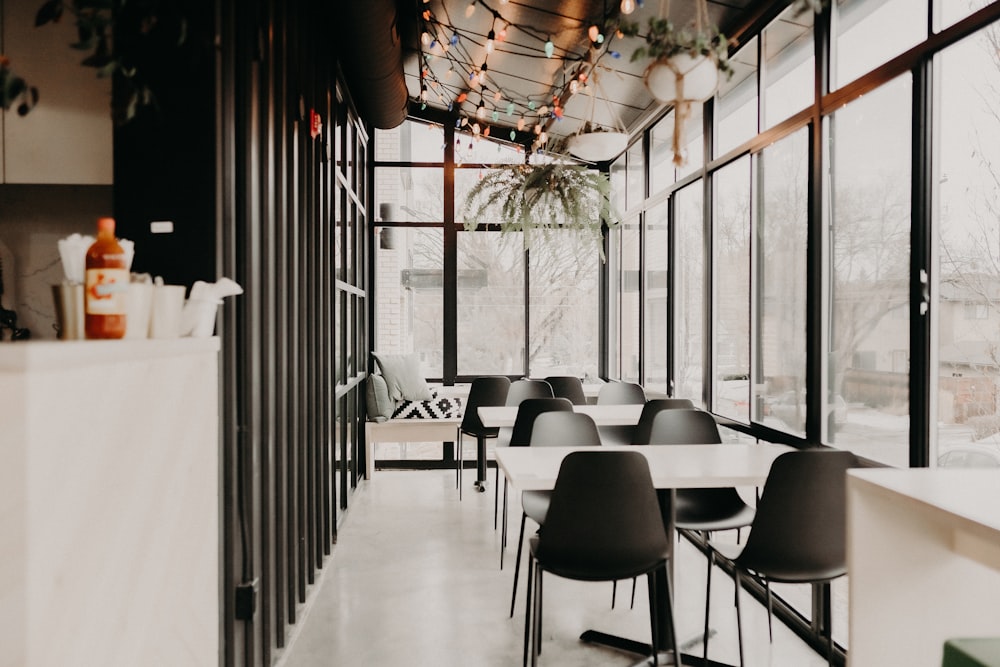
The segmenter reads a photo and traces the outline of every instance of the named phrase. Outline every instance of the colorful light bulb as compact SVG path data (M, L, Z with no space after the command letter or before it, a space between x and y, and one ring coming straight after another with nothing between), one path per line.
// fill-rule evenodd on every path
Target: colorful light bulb
M549 38L544 45L544 50L547 58L552 58L554 53L554 43Z

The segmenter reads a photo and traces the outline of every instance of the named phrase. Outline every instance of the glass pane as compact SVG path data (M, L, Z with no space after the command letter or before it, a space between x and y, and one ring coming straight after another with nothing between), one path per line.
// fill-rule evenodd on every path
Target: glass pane
M640 305L639 294L639 277L640 245L639 218L633 218L622 223L619 283L620 287L618 319L619 326L617 351L618 351L621 381L639 382L639 309Z
M749 355L750 289L751 157L745 156L718 171L713 180L715 189L714 204L714 246L713 253L716 277L714 312L714 367L715 377L714 400L716 413L744 422L749 422L749 403L750 399L749 376L750 364Z
M830 218L831 242L830 351L828 357L829 392L824 398L824 422L829 442L886 464L908 466L908 433L910 206L910 137L911 79L908 75L898 78L837 111L829 125L832 146L829 171L832 187Z
M791 6L764 30L765 83L764 104L764 129L771 127L813 103L814 95L814 62L813 29L815 14L810 11L798 13Z
M808 130L803 129L764 150L758 159L762 199L756 231L758 242L756 246L757 267L756 274L760 281L757 309L759 331L757 336L758 370L755 374L754 387L759 391L753 418L774 428L801 435L805 432L806 273L808 218Z
M650 134L650 157L649 174L651 195L661 192L675 182L675 168L673 162L672 140L674 129L674 113L672 110L655 124Z
M758 41L755 37L730 60L734 74L728 79L722 77L716 103L718 126L715 142L715 157L721 156L755 136L758 132L758 97L757 74L758 62L757 47Z
M444 134L442 126L415 122L408 120L397 128L386 130L375 129L375 160L395 162L443 162L444 154Z
M927 0L838 0L836 5L834 70L831 74L831 88L843 86L924 40L927 32Z
M530 376L567 375L597 379L598 375L599 296L600 257L588 237L568 231L560 231L533 243L529 255L529 316L530 330L529 370Z
M473 164L524 164L524 151L522 146L488 139L470 134L456 133L455 144L455 158L456 164L468 163ZM503 132L502 128L497 128L497 132Z
M626 178L626 163L627 159L626 154L624 154L611 164L609 178L611 185L611 201L612 209L619 213L624 212L625 208Z
M377 167L375 171L375 195L377 219L386 222L443 222L443 170L439 168Z
M457 365L459 375L505 374L518 375L527 373L524 367L524 350L525 332L524 253L521 234L517 233L478 232L459 232L457 240L457 266L459 275L467 276L457 284Z
M702 405L703 369L704 258L703 206L702 181L697 181L678 192L675 198L675 255L676 259L674 315L674 375L675 379L674 396L691 399L697 406Z
M690 108L690 114L687 121L683 123L683 130L681 136L681 153L685 160L684 164L677 168L677 177L680 178L699 171L704 167L703 104L693 104Z
M645 166L643 155L642 141L637 141L630 146L627 151L627 170L626 205L630 210L641 205L645 199L644 188Z
M997 225L998 207L996 184L1000 174L1000 146L995 140L1000 130L1000 121L996 114L1000 76L997 51L998 28L994 25L946 49L938 56L935 82L940 88L938 116L935 120L935 181L937 185L935 220L939 242L935 313L938 333L937 452L931 455L941 467L1000 467L1000 416L997 411L1000 372L1000 238Z
M934 30L939 31L948 27L984 7L991 4L992 0L934 0L935 11Z
M423 372L429 378L440 378L443 373L443 233L441 229L394 227L376 227L375 271L375 350L388 354L418 354Z
M669 259L668 244L668 219L669 203L665 201L647 211L645 218L645 273L644 344L644 379L642 384L647 389L667 394L667 308L668 300L667 296Z

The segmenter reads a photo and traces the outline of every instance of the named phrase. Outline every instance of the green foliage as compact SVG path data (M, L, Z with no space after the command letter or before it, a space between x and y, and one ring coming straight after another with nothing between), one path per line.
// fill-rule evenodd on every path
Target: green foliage
M645 58L656 60L668 58L681 54L687 54L693 57L703 56L711 58L716 64L720 72L731 76L732 69L728 59L729 40L712 25L699 30L689 27L677 29L672 22L665 18L650 17L648 25L648 29L644 37L646 44L635 49L630 57L633 62ZM639 25L633 22L619 26L623 33L630 36L639 36Z
M38 89L28 85L24 79L13 72L8 59L0 54L0 107L8 111L19 99L21 103L17 104L17 113L22 116L26 115L38 101Z
M555 163L535 166L522 165L496 168L485 174L470 191L464 204L465 229L472 232L479 223L496 222L503 233L522 232L525 247L530 248L534 236L540 232L546 240L557 240L549 235L556 230L575 230L588 237L602 250L602 224L617 225L620 221L619 217L612 209L610 201L610 182L606 174L576 165Z
M77 31L77 41L70 44L70 48L90 53L80 61L82 66L95 69L98 77L116 76L121 90L116 90L112 100L112 117L116 123L123 124L132 119L139 107L155 105L155 98L146 80L141 76L139 64L147 55L161 19L160 3L146 0L46 0L36 13L35 27L61 21L65 13L72 13ZM182 17L170 26L171 36L165 41L174 47L183 44L186 38L186 25Z

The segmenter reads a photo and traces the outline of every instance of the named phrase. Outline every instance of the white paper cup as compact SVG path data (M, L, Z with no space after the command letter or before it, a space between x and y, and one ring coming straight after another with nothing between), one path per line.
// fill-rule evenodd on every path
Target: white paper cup
M126 326L125 338L132 339L149 337L152 303L153 287L152 283L142 283L137 282L129 284L127 295Z
M158 339L178 338L181 334L181 319L185 297L185 287L181 285L154 285L152 291L150 323L149 331L151 338Z
M211 337L214 331L218 306L223 302L217 299L188 299L184 307L182 334L197 338Z

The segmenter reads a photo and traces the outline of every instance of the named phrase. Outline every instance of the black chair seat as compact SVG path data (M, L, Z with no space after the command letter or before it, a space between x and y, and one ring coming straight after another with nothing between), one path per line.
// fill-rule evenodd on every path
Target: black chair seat
M573 549L558 553L547 553L545 571L562 577L582 581L604 581L637 577L666 564L666 552L650 556L636 555L632 549L615 548L616 544L600 544L592 546L589 550ZM539 538L537 534L529 540L529 548L537 554Z
M675 526L680 529L712 532L737 529L751 525L756 511L746 504L733 487L726 488L684 489L676 491L675 504Z

